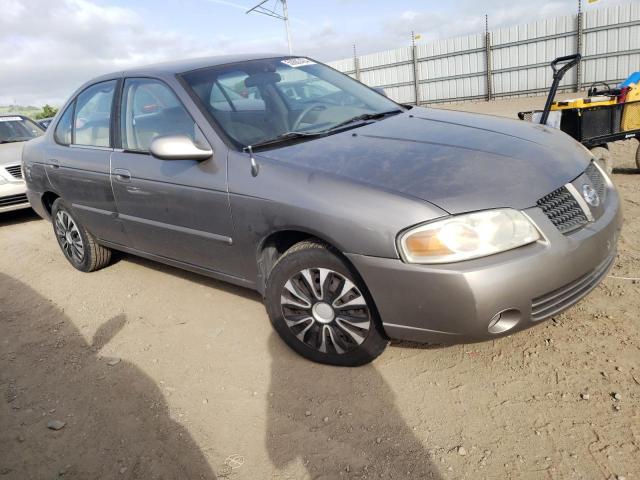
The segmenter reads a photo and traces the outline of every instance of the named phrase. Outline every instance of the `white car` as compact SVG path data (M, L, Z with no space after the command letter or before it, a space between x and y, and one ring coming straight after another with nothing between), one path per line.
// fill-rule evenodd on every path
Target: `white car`
M0 115L0 213L20 209L31 208L26 195L26 187L22 173L21 160L24 143L29 140L43 134L44 130L37 124L28 118L21 115Z

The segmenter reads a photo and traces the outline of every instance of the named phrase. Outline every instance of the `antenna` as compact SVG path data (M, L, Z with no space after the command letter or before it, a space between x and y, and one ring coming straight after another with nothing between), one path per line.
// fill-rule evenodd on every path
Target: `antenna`
M259 3L247 11L246 14L252 13L252 12L261 14L275 18L284 21L286 30L289 53L291 56L293 53L291 36L288 12L287 0L275 0L274 4L271 9L264 5L270 1L268 0L264 0ZM282 5L282 13L277 12L277 5L281 3Z

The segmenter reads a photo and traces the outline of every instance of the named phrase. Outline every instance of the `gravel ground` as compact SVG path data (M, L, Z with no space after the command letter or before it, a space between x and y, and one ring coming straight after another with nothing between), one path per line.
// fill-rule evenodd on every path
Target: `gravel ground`
M380 478L490 479L639 478L640 472L640 336L638 326L640 282L608 277L590 296L560 316L519 334L474 345L440 346L393 345L373 364L352 370L312 364L291 353L273 333L257 293L122 254L112 266L92 274L77 273L60 254L49 224L29 212L0 215L0 464L0 478L155 479L293 479ZM625 202L626 219L612 276L640 278L640 178L633 162L636 141L612 145L617 170L614 177ZM510 116L543 103L540 97L444 107Z

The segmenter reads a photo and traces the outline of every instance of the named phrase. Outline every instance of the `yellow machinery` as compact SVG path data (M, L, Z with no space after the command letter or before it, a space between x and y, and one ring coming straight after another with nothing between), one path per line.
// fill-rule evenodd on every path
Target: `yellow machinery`
M553 101L563 75L581 60L580 53L558 58L551 62L553 73L553 81L543 110L519 112L518 117L522 120L532 121L554 128L558 128L587 147L606 167L610 172L612 165L608 146L609 142L634 138L640 138L640 72L636 72L618 86L613 88L602 82L594 83L589 90L588 97L561 101ZM636 162L640 170L640 146L636 154ZM600 83L604 86L603 90L596 88Z
M626 99L622 117L621 130L625 132L627 131L640 130L640 84L630 84Z
M587 108L608 105L613 105L617 103L617 97L612 95L599 95L599 96L561 101L554 101L551 106L551 111L578 108Z

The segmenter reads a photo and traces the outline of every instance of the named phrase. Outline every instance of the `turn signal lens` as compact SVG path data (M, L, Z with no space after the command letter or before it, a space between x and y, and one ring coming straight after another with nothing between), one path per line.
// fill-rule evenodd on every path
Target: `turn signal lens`
M540 239L540 234L530 220L521 212L511 209L498 209L455 216L413 228L400 235L398 245L403 260L409 263L446 263L477 258L501 252L534 242Z

